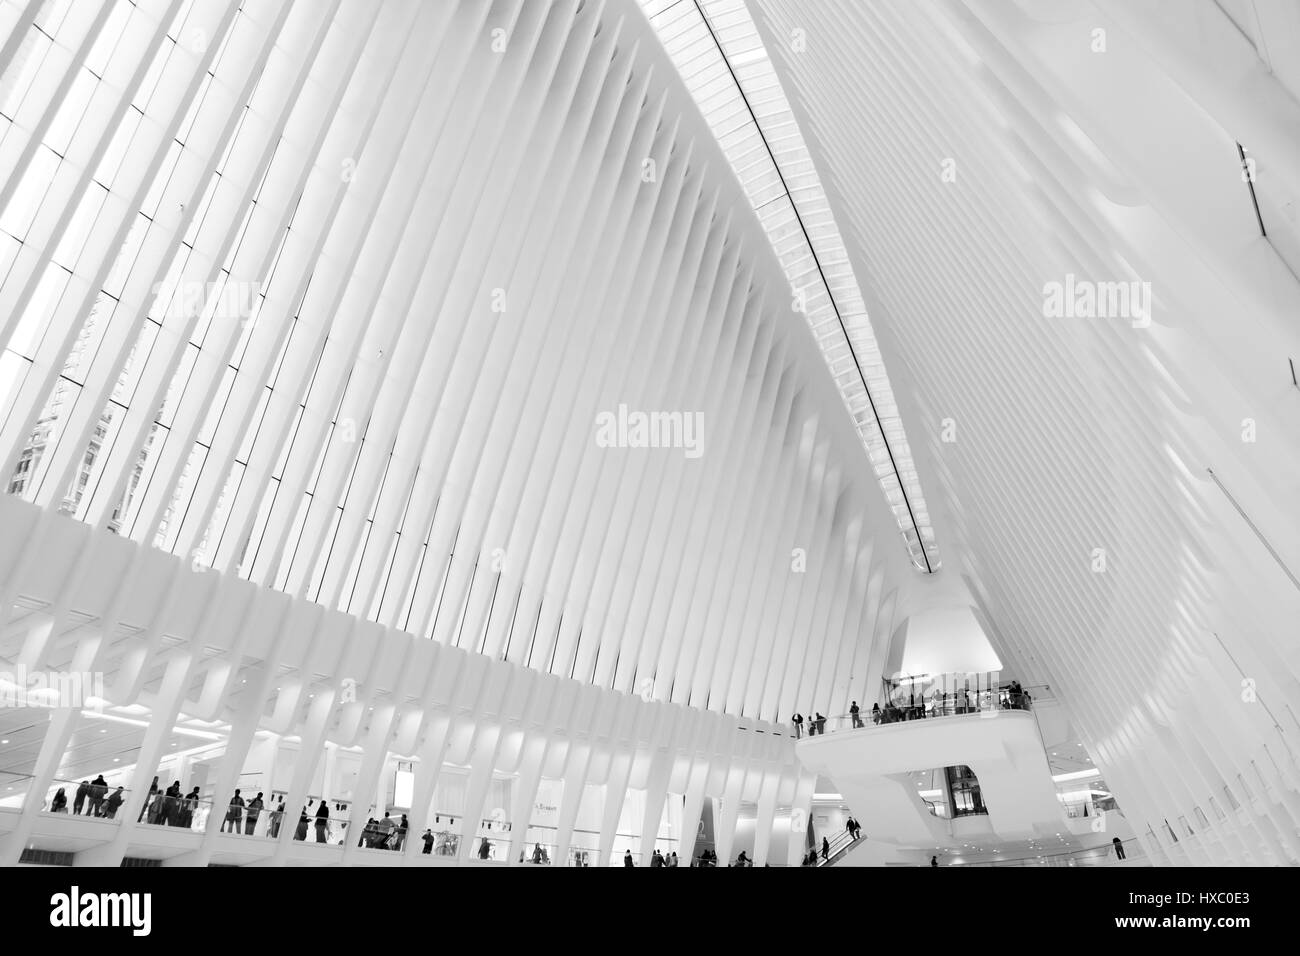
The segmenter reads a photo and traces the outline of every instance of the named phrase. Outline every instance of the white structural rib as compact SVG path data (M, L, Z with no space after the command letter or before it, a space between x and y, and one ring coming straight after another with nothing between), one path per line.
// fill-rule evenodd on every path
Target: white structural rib
M854 273L828 201L774 69L743 0L639 0L642 7L720 143L775 250L790 283L792 310L804 314L822 351L826 364L858 431L878 481L916 567L929 573L940 568L934 534L901 418Z
M963 574L994 631L997 656L1026 683L1048 684L1070 712L1151 859L1171 863L1300 863L1300 587L1300 398L1288 359L1300 356L1300 286L1280 256L1292 216L1300 105L1217 3L957 0L753 0L750 5L837 208L880 330L924 473L936 475L947 571ZM1267 37L1271 59L1297 43L1289 29ZM1270 236L1261 235L1248 181L1252 174ZM1255 162L1242 171L1237 141Z

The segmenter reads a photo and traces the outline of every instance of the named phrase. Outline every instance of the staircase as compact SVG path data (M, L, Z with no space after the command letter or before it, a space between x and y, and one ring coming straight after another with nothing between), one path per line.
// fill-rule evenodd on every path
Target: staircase
M830 841L830 851L828 859L822 860L819 847L817 863L817 867L834 865L850 851L868 839L866 834L855 840L846 831L842 831L836 839Z

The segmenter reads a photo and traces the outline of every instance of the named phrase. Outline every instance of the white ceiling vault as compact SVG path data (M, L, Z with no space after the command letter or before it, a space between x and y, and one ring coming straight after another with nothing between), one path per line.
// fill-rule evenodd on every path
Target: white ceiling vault
M1216 3L960 0L908 3L854 0L749 0L752 13L841 226L904 417L949 570L961 574L993 628L998 655L1024 682L1048 683L1070 709L1134 826L1197 862L1297 862L1300 683L1300 394L1291 369L1300 352L1300 287L1294 274L1296 171L1300 169L1300 106L1278 53L1300 49L1300 23L1276 3L1232 4L1235 20ZM1246 35L1236 22L1253 12L1274 29Z
M788 276L726 156L633 0L404 0L39 3L0 0L0 343L0 465L9 494L189 562L411 634L580 682L747 717L774 719L867 696L876 635L891 634L898 583L914 575L877 481L891 481L876 450L869 461L815 339L792 309ZM890 401L875 399L887 435L899 427ZM636 421L668 429L649 443Z
M0 489L19 512L163 559L189 581L249 582L301 615L323 607L379 626L387 643L444 649L654 700L771 721L875 698L889 638L924 595L968 593L1002 663L1025 684L1051 683L1139 834L1178 843L1188 862L1298 862L1300 691L1300 286L1297 22L1282 0L661 0L110 0L0 0ZM0 580L0 651L17 650L26 597L57 606L65 595L25 591L66 571L12 563ZM204 606L202 628L231 626Z

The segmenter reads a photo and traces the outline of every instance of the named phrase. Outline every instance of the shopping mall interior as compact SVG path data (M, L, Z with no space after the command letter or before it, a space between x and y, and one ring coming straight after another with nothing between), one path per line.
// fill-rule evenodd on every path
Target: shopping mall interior
M0 0L0 866L732 867L1147 867L1300 866L1300 3L1273 0Z

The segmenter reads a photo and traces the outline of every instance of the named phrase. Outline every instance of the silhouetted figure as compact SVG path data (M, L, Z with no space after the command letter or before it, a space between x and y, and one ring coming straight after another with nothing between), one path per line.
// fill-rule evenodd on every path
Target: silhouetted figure
M236 789L231 799L221 826L221 832L229 831L237 834L240 830L240 823L245 802L240 795L241 791Z
M424 845L422 853L426 855L431 855L435 839L431 829L426 829L426 831L422 838Z
M180 806L182 797L180 781L174 781L163 794L162 822L168 826L180 826Z
M406 836L409 828L409 822L406 814L403 814L394 834L395 840L393 848L395 850L400 851L404 848Z
M89 781L83 780L78 787L74 795L72 815L81 815L87 799L90 793L90 785Z
M108 789L107 783L101 773L91 782L89 795L90 811L91 815L98 817L103 816L103 803L107 795Z
M245 821L245 835L253 835L257 821L264 806L263 793L259 792L256 797L248 803Z
M326 800L322 798L319 802L319 804L315 819L316 842L322 844L327 842L329 819L329 809Z
M181 826L188 829L192 828L194 821L200 802L199 787L195 786L190 793L185 796L182 802L181 813Z
M269 822L269 836L273 839L278 838L281 824L285 809L283 800L281 800L275 810L270 813Z
M816 715L816 719L817 735L825 735L825 728L826 718L818 712Z
M822 843L822 858L824 862L828 862L830 853L829 852L829 844L828 839L824 837Z
M105 817L108 819L114 819L118 810L124 801L124 787L119 785L117 789L110 794L106 802L105 809Z
M1114 837L1112 843L1118 860L1125 860L1126 856L1122 841L1119 837Z
M387 812L382 820L377 825L378 832L375 846L380 849L390 849L392 843L393 833L396 828L396 825Z
M881 721L881 711L878 703L873 703L871 714L874 724L879 725Z
M625 851L624 862L624 867L633 867L634 865L633 858L629 849Z
M937 861L937 856L932 856L930 863L930 867L936 867L939 865Z
M486 837L481 840L480 849L479 847L478 856L480 860L486 860L490 858L491 852L491 845L488 839Z
M797 713L792 716L791 722L794 727L796 740L802 736L803 717Z
M852 720L852 727L855 729L863 727L864 725L860 717L860 710L856 701L853 701L849 710Z
M64 788L59 788L52 799L50 809L50 813L68 813L67 807L68 803L66 793Z
M298 841L305 841L307 836L310 820L306 806L304 806L293 838Z

